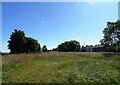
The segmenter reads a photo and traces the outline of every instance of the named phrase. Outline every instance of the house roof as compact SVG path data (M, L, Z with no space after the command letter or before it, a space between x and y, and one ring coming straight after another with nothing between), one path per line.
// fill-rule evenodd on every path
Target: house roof
M96 45L94 46L90 45L90 46L85 47L88 48L97 48L104 47L100 45Z

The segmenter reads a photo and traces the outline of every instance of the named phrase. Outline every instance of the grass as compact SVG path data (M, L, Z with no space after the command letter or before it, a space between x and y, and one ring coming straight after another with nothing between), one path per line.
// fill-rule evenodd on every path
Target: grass
M119 68L120 70L119 64L120 56L119 56L115 53L89 53L71 52L66 53L62 52L61 53L55 52L47 52L49 53L31 54L22 54L8 55L4 55L2 59L3 59L2 74L2 82L5 83L101 83L116 84L120 83L119 72Z
M0 53L0 84L2 84L2 55Z

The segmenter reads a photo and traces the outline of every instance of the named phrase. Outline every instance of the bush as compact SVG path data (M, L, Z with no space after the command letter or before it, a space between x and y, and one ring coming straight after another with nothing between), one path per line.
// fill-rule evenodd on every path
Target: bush
M65 42L60 44L59 46L58 44L58 51L65 52L76 52L80 51L80 43L79 42L75 40L70 40L72 41L65 41Z
M43 45L42 50L43 52L47 52L47 46L45 45Z

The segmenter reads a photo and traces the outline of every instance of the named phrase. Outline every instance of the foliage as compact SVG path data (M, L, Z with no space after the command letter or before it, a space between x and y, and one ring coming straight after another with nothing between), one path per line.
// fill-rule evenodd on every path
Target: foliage
M105 38L100 40L100 41L103 46L104 44L105 51L120 51L120 20L115 21L117 22L107 22L107 26L108 27L104 28L103 32L104 36L103 37Z
M72 41L65 41L65 42L60 44L59 46L58 44L58 51L65 52L75 52L80 51L80 43L79 42L75 40L70 40Z
M0 56L2 53L3 52L0 52Z
M13 31L12 33L9 39L11 39L7 42L10 43L8 45L8 49L12 50L11 51L10 53L23 53L24 51L25 37L25 33L24 32L20 30L14 29L14 33Z
M42 50L43 52L47 52L47 46L45 45L43 45Z
M53 48L52 51L58 51L58 48Z
M81 52L86 52L86 47L82 46L81 48Z
M40 45L37 40L36 40L31 37L26 37L25 40L26 38L25 48L25 52L27 53L31 53L34 52L32 53L39 52L41 50Z
M26 37L24 32L20 30L15 29L14 32L13 31L10 37L8 42L9 44L8 45L8 49L9 49L12 51L10 52L11 54L16 53L28 53L35 52L39 52L41 48L40 49L40 45L37 40L34 39L30 37Z

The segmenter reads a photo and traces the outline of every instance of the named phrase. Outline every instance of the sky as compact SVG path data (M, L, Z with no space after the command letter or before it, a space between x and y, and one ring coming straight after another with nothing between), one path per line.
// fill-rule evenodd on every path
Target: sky
M116 21L118 18L118 3L116 2L3 2L2 5L2 52L9 52L9 50L7 47L8 43L6 42L9 40L10 36L14 29L18 29L24 31L27 37L34 37L32 38L37 39L41 46L46 45L48 49L56 48L59 44L65 41L72 40L76 40L80 42L81 46L86 45L92 45L99 44L100 39L104 38L103 37L103 33L102 32L104 28L105 28L108 21Z
M2 3L0 1L0 52L2 49Z
M118 7L118 18L120 21L120 2L119 0Z

